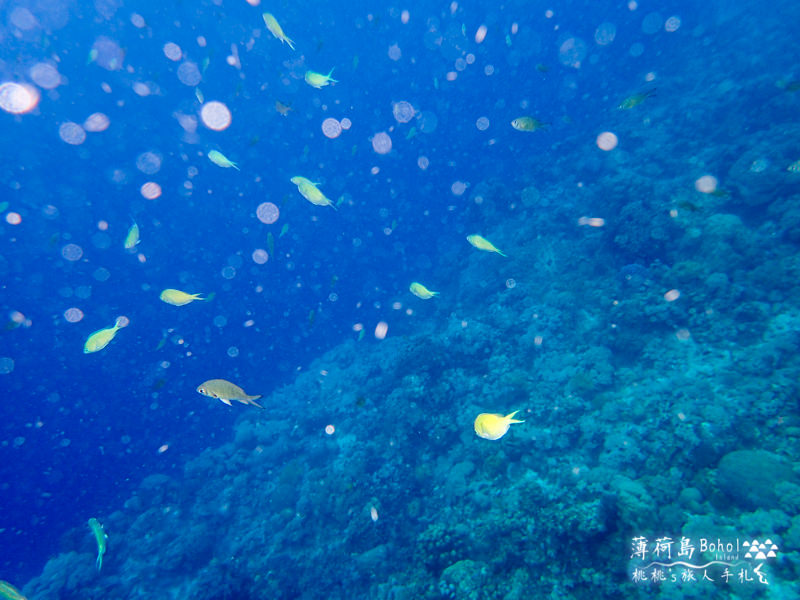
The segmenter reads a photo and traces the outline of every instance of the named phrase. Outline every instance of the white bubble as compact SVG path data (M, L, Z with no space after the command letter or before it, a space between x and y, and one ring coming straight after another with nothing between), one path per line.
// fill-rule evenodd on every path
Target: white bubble
M377 324L374 332L374 336L378 339L382 340L386 337L388 330L388 325L386 322L382 321Z
M231 123L232 119L231 113L227 106L223 103L218 101L210 101L203 105L200 115L203 122L208 128L217 131L225 130Z
M673 32L678 30L681 24L681 19L677 16L670 16L666 21L664 27L667 32Z
M258 220L266 224L273 224L279 219L279 208L274 203L268 202L264 202L259 205L256 212Z
M15 364L13 359L9 357L0 357L0 374L8 374L12 372Z
M236 274L236 269L232 266L227 266L222 269L221 273L222 277L229 280L234 278Z
M185 85L192 87L194 87L198 85L202 79L202 76L196 63L190 61L186 61L181 63L177 71L177 75L180 81Z
M350 119L345 117L340 122L340 123L342 130L349 130L352 125L352 123Z
M101 132L105 130L109 127L110 121L106 115L102 113L92 113L85 121L83 126L87 132Z
M595 33L595 40L598 45L608 45L614 41L616 34L616 27L613 23L603 22L597 29Z
M718 182L717 178L711 175L704 175L697 179L695 183L695 189L702 193L711 193L715 192L717 188Z
M479 44L483 42L485 38L487 33L487 29L486 25L481 24L477 30L474 38L476 43Z
M464 58L458 57L460 58L457 58L454 64L455 69L460 72L465 70L467 66L467 62Z
M396 44L389 46L388 55L391 60L396 61L400 59L402 55L401 48Z
M153 152L148 151L139 155L136 160L136 166L143 174L151 175L156 173L160 170L162 162L161 156Z
M59 137L65 142L71 145L80 145L86 140L86 132L79 124L69 121L61 124L59 128Z
M571 38L563 42L559 49L559 60L563 65L575 68L580 68L581 62L585 57L588 51L588 44L579 38Z
M455 196L459 196L463 195L467 188L469 184L461 181L455 181L451 186L451 191Z
M36 64L31 68L30 73L31 79L40 87L44 89L55 89L61 83L61 77L56 67L51 64L42 62Z
M238 356L239 354L239 350L236 346L232 346L228 348L227 353L229 357L234 358Z
M490 126L490 122L488 118L484 116L477 118L476 125L477 129L481 131L485 131Z
M425 156L420 156L417 162L418 166L421 170L425 170L428 168L429 164L429 159Z
M412 120L415 115L415 109L408 101L401 101L393 104L393 114L395 119L400 123L406 123Z
M342 130L341 123L337 119L333 118L326 118L322 123L322 128L323 134L327 137L331 139L337 138L341 134Z
M183 54L181 48L176 44L171 42L167 42L163 47L163 51L165 56L169 59L173 61L177 61L181 59Z
M141 195L145 198L150 200L154 200L161 196L162 190L161 186L157 183L153 182L146 182L141 186L140 191Z
M392 141L389 135L385 132L380 132L373 136L372 141L372 145L375 152L379 154L387 154L391 151L392 145Z
M72 323L76 323L82 320L84 314L79 308L73 307L65 310L64 315L65 321Z
M38 103L40 96L38 89L33 86L26 84L20 84L12 82L5 82L0 85L0 109L13 114L22 114L28 112L34 108Z
M81 247L73 243L71 243L66 245L62 248L61 253L64 258L69 261L78 261L83 255L83 251Z
M268 260L269 257L267 252L263 249L255 249L252 254L252 260L257 264L265 264Z
M613 150L617 146L618 142L618 138L614 133L610 132L603 132L597 136L596 144L601 150L608 151Z

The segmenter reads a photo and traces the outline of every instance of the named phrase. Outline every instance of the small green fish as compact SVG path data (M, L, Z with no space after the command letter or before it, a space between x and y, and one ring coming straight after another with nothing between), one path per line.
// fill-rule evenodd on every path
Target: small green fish
M646 92L635 94L626 98L616 107L620 110L629 110L641 104L648 98L656 94L656 89L654 89Z
M439 292L432 291L422 284L418 282L412 282L409 288L411 292L416 296L420 298L425 300L430 299L439 295Z
M415 126L412 126L406 136L406 140L410 140L417 136L418 132L418 131Z
M215 164L223 168L228 168L232 167L236 169L236 170L240 170L237 164L231 161L225 156L221 153L215 150L208 151L208 155L209 160Z
M134 249L136 245L140 242L140 234L138 224L134 221L129 229L124 242L124 247L126 250L130 250Z
M280 238L284 236L288 231L289 230L289 226L288 224L284 224L282 228L278 237Z
M543 129L549 126L549 123L543 122L528 116L522 116L511 121L511 126L518 131L531 132Z
M204 104L204 96L200 88L195 88L195 94L196 98L200 104Z
M84 346L84 352L85 354L97 352L105 348L114 338L118 330L124 326L125 319L122 317L118 317L112 327L101 329L91 334L87 339Z
M0 598L8 600L28 600L15 587L6 581L0 580Z
M267 239L269 254L271 258L274 254L274 237L272 233L268 231Z
M485 238L477 234L467 235L467 241L473 246L478 249L490 252L493 252L505 257L507 255L502 252L493 245L490 241Z
M94 536L97 544L98 552L96 562L96 567L99 572L102 567L103 557L106 552L108 536L105 532L101 523L95 518L90 518L88 521L88 525Z
M4 201L0 202L0 213L6 211L10 204L8 201Z
M311 327L312 327L315 321L316 314L314 309L311 309L307 318L308 323L310 328Z
M235 400L241 403L246 404L253 405L259 408L264 407L255 402L262 395L249 395L239 386L229 381L222 379L212 379L204 382L195 389L200 394L217 399L231 407L231 400Z
M339 82L331 77L331 76L334 69L332 68L327 75L325 75L309 70L305 72L304 78L307 84L318 89L327 86L331 83L337 83Z

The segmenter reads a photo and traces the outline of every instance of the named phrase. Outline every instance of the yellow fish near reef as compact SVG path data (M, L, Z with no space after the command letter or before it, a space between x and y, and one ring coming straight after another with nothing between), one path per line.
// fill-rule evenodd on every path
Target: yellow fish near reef
M263 13L263 18L267 28L274 37L283 43L287 43L293 51L295 49L293 41L286 36L279 24L272 14L268 13Z
M546 128L549 124L528 116L522 116L511 121L511 126L515 129L519 131L531 132Z
M27 600L15 587L6 581L0 580L0 597L9 600Z
M162 291L159 297L163 302L176 306L182 306L190 303L196 300L211 300L214 295L210 295L205 298L201 297L201 293L191 294L175 289L167 288Z
M474 430L479 437L490 440L497 440L504 436L512 423L521 423L525 421L512 418L520 411L515 411L505 416L500 414L490 413L482 413L477 416L474 423Z
M502 252L498 249L489 241L483 237L477 234L467 235L467 241L473 246L478 249L490 252L495 252L504 257L508 256Z
M218 399L229 406L232 406L231 401L234 400L247 405L252 405L262 409L264 407L255 402L262 395L249 395L240 387L233 383L223 379L212 379L204 382L197 387L196 391L201 394L210 397Z
M337 83L339 82L331 77L331 76L334 69L332 68L329 73L325 75L309 70L306 71L304 77L305 81L311 86L318 89L326 86L332 83Z
M140 234L138 226L136 222L134 222L129 229L124 242L124 248L127 250L132 250L140 241Z
M304 177L299 176L295 176L290 179L290 181L297 186L298 190L303 197L313 204L320 206L330 206L336 209L336 206L320 191L315 183Z
M118 317L112 327L101 329L91 334L87 339L84 346L83 353L92 353L101 350L107 346L115 336L119 329L127 325L127 320L123 317Z
M434 297L439 295L439 292L435 292L430 290L425 286L418 282L412 282L409 288L411 292L416 296L422 299L426 300Z
M223 168L228 168L232 167L236 169L236 170L240 170L237 164L231 161L225 156L221 153L215 150L208 151L207 157L215 164Z
M94 534L97 545L98 551L96 562L97 571L101 571L102 565L103 557L106 552L108 536L105 532L101 523L95 518L90 518L88 521L88 525L93 534Z
M648 98L656 94L656 90L654 89L646 92L635 94L630 96L626 98L619 104L617 108L621 110L629 110L636 107L642 103Z

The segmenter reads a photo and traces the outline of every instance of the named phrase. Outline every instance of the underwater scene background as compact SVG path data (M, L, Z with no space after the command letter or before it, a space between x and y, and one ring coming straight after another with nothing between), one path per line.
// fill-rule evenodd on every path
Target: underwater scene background
M7 598L379 598L798 598L800 534L800 357L800 68L796 42L800 4L713 1L301 3L220 0L194 2L11 0L0 3L0 308L0 594ZM263 409L222 394L231 407L196 388L218 377L242 387Z

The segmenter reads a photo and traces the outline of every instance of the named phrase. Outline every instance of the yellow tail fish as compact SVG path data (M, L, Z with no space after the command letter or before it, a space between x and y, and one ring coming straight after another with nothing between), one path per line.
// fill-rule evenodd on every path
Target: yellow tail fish
M84 346L84 353L92 353L103 349L110 343L115 336L118 330L126 325L126 319L122 317L118 317L112 327L101 329L91 334L87 339Z
M175 289L167 288L162 291L159 297L163 302L176 306L182 306L190 303L196 300L209 300L213 299L213 294L209 295L204 299L200 293L195 294L191 294Z
M467 236L467 241L473 246L478 249L490 252L495 252L502 256L507 256L493 245L490 241L481 236L476 234L472 234Z
M212 379L204 382L195 389L200 394L217 399L231 407L231 400L235 400L241 403L255 406L262 409L264 407L255 402L262 395L249 395L239 386L229 381L222 379Z
M332 83L337 83L339 82L331 77L331 76L334 69L332 68L327 75L325 75L309 70L306 71L304 77L305 81L311 86L318 89L326 86Z
M94 534L97 545L98 551L96 562L97 571L101 571L102 565L103 557L106 552L108 536L105 532L101 523L95 518L90 518L88 521L88 525L93 534Z
M512 418L520 411L515 411L505 416L500 414L490 413L482 413L477 416L474 423L474 430L479 437L490 440L497 440L504 436L512 423L521 423L525 421Z
M422 284L418 282L412 282L409 287L410 291L416 296L422 299L426 300L434 297L439 295L439 292L432 291Z
M262 17L263 17L266 27L274 37L284 43L288 44L293 51L295 49L293 41L285 35L280 25L271 13L263 13Z
M321 192L315 183L304 177L299 176L295 176L290 179L290 181L297 186L298 190L303 197L313 204L320 206L332 206L336 211L336 207L329 198L326 197L323 192Z

